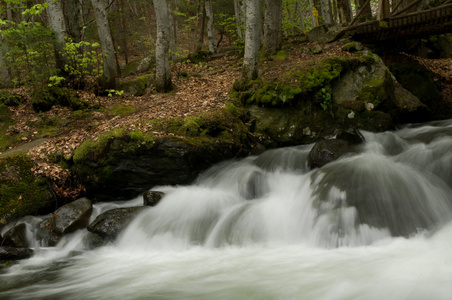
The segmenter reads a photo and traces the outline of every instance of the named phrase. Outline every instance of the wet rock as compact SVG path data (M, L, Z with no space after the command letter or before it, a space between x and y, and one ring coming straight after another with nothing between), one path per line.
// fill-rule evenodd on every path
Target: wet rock
M3 237L2 243L0 243L3 246L7 246L19 248L26 248L28 247L28 243L26 237L26 224L25 226L24 222L13 227L6 232ZM0 239L1 241L1 236Z
M1 248L0 246L0 261L3 260L17 260L26 259L32 256L34 252L31 249L27 248L18 248L6 246L2 246Z
M115 240L119 234L138 214L146 208L144 207L133 207L129 208L119 208L110 210L105 212L101 214L89 225L87 229L91 232L97 235L101 238L106 242Z
M84 228L88 225L92 210L92 202L87 198L81 198L63 206L58 209L48 218L40 223L38 229L37 236L45 246L55 246L64 234L70 233Z
M157 191L148 191L143 194L144 207L145 206L154 206L158 204L163 197L164 197L165 193Z
M335 139L333 140L323 140L316 143L313 147L309 154L308 159L308 165L310 169L318 168L328 163L336 160L340 157L345 154L353 151L353 149L349 142L343 140Z
M267 181L263 173L258 171L253 171L250 175L246 181L239 188L240 195L246 199L246 200L250 200L259 198L266 194L268 188L266 184Z
M54 229L56 233L64 234L76 231L76 230L84 228L88 225L92 210L92 202L87 198L81 198L77 200L63 206L56 210L52 216L54 224Z
M350 145L357 145L365 142L365 138L364 137L359 130L358 130L354 128L350 128L350 129L340 132L336 137L337 140L343 140L347 141Z

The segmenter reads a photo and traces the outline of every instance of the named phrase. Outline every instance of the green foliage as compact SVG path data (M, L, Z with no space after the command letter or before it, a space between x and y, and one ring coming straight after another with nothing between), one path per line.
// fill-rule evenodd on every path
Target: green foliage
M244 39L240 37L237 31L238 26L242 32L245 32L245 24L238 23L236 19L235 15L225 14L224 12L219 14L215 15L214 25L219 32L220 35L225 35L229 40L233 44L234 44L239 51L242 55L244 51L245 41Z
M317 93L317 97L320 98L320 105L324 111L328 110L331 111L332 109L333 102L332 101L331 89L329 88L323 88L318 92Z
M0 159L0 223L4 224L14 218L21 217L30 214L35 214L44 207L48 206L49 196L45 181L41 178L36 178L31 170L33 166L33 162L29 156L21 154L4 157Z
M91 43L84 41L76 43L71 39L67 39L63 49L64 55L67 59L67 63L65 66L65 70L78 84L87 83L87 76L95 79L91 81L91 85L99 78L103 75L103 62L102 53L95 50L99 47L99 43Z
M53 105L58 105L70 107L74 110L78 110L83 109L89 107L89 103L79 98L70 90L66 88L56 87L58 86L53 86L46 88L36 88L32 93L31 97L31 101L33 108L36 112L43 112L47 111L51 109Z
M6 91L1 90L3 91L0 91L0 104L2 103L7 106L16 106L20 105L22 96Z
M45 85L49 77L56 75L55 61L52 42L53 40L53 35L51 30L36 22L25 22L15 23L7 21L2 22L3 27L0 33L3 40L7 47L7 51L4 58L14 69L13 73L18 75L13 78L13 82L18 85L24 85L41 86Z

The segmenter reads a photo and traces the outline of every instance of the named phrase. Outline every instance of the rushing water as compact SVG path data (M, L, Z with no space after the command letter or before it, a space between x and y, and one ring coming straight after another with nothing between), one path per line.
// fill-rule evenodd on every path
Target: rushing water
M452 299L452 120L380 134L363 132L367 141L360 151L313 171L307 170L306 159L312 145L272 150L259 156L218 165L202 174L192 186L154 187L167 194L156 207L149 208L139 215L113 244L94 250L85 250L83 230L67 237L55 248L35 248L35 256L3 270L0 276L0 299L348 299ZM93 216L113 207L140 205L142 199L138 198L129 202L97 205Z

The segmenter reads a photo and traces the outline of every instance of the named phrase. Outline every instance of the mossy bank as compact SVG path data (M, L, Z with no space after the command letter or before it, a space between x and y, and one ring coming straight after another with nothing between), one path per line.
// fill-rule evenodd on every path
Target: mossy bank
M144 133L137 130L130 130L126 128L118 128L101 135L95 140L86 140L75 152L73 158L74 165L73 170L78 174L87 190L89 196L98 200L130 199L156 185L187 184L194 180L200 172L220 161L248 154L252 143L251 138L245 125L246 115L245 110L229 105L220 111L208 112L192 117L154 120L146 121L161 133L157 136L150 132Z

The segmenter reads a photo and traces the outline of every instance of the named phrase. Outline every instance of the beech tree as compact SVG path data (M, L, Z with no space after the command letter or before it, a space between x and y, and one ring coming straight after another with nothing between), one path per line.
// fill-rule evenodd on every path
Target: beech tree
M214 21L214 17L211 0L205 0L205 6L207 21L207 25L208 31L207 31L209 51L213 53L217 52L216 51L216 42L215 38Z
M352 12L350 0L337 0L337 8L339 16L339 23L344 24L344 23L349 24L352 19Z
M168 11L166 0L153 0L156 17L157 25L156 57L156 73L155 78L156 90L159 92L167 92L172 89L171 75L169 67L169 63L168 52L169 48L170 26Z
M257 68L259 47L260 45L261 23L261 8L259 0L246 0L246 19L245 42L244 57L242 73L242 78L245 80L255 80L258 76L258 72Z
M263 42L264 52L267 56L272 54L277 51L280 46L281 38L282 12L282 0L265 0L264 28Z
M79 1L77 0L65 0L63 7L66 15L67 17L67 34L72 38L74 42L78 42L77 43L81 41L81 28L79 22L80 18L80 14Z
M106 89L114 89L116 86L116 75L117 73L115 61L115 55L114 46L111 34L105 3L103 0L91 0L93 7L98 31L100 43L102 48L103 58L103 77L101 81L101 86Z
M67 37L66 32L67 32L63 10L62 6L61 1L47 0L46 1L48 5L47 9L50 28L54 31L55 35L55 41L54 45L55 49L55 55L57 68L64 73L66 61L63 54L63 50L65 42L65 38Z

